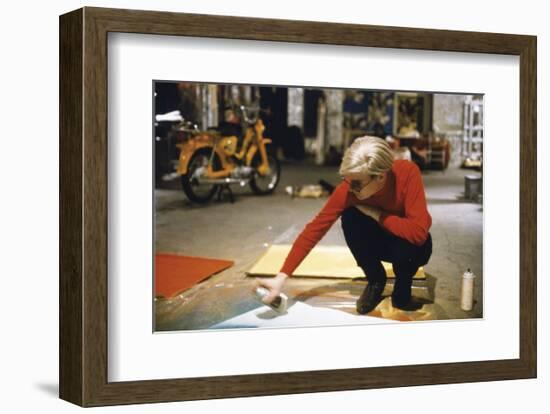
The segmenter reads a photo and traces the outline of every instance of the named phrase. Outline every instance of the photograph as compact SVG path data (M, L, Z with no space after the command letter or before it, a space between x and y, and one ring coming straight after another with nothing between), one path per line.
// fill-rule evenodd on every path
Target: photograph
M488 11L471 20L471 13L427 21L422 8L413 7L415 13L356 13L354 8L337 7L327 15L292 3L293 12L285 14L279 3L271 10L205 8L182 6L157 10L77 6L49 15L59 20L52 48L58 51L58 82L43 82L44 89L54 87L59 105L48 105L44 114L58 138L57 145L46 145L58 164L59 220L39 220L55 226L60 243L40 243L59 251L53 260L59 280L50 296L58 305L38 306L58 314L52 329L43 323L19 323L55 333L54 350L31 367L55 374L57 382L38 383L41 393L57 384L58 403L86 407L165 403L255 401L260 397L303 402L305 394L329 400L345 395L329 412L349 403L349 396L367 396L371 409L387 408L388 394L395 393L398 408L439 409L469 388L475 401L493 401L513 388L534 401L541 390L539 349L537 291L539 238L537 159L549 151L537 144L537 78L543 20L527 28L524 9L504 13L502 19L491 19ZM433 404L418 403L437 384L439 394ZM25 248L15 270L33 262ZM13 402L27 401L27 388ZM33 213L14 223L26 223L37 216ZM355 353L342 350L351 345L359 347ZM23 370L20 378L34 376Z
M336 88L287 85L230 84L155 79L152 83L153 209L153 332L233 329L311 327L483 319L483 94Z

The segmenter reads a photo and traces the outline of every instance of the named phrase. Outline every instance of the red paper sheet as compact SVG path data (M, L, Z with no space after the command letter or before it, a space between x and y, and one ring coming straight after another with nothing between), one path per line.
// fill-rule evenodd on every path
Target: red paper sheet
M155 295L167 298L173 297L190 288L199 282L233 265L234 261L216 259L200 257L185 256L161 253L155 255Z

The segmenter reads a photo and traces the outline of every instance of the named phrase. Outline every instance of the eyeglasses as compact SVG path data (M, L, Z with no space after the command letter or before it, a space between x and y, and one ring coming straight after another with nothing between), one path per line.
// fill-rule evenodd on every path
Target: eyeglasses
M369 185L373 182L375 177L371 177L371 178L367 183L363 183L365 182L361 180L349 180L343 177L343 181L347 182L349 185L351 190L358 193L360 192Z

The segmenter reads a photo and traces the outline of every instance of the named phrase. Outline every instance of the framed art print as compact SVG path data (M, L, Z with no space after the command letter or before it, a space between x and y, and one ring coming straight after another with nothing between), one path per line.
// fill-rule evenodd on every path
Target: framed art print
M60 398L84 406L93 406L526 378L536 377L536 37L528 36L95 8L86 7L60 16ZM367 140L391 151L392 168L371 200L382 197L391 182L396 195L417 184L419 194L403 208L385 201L361 203L359 184L343 174L346 154ZM382 245L410 240L421 258L407 271L382 252L374 267L358 253L369 232L380 232L380 245L370 245L367 256L383 250ZM260 286L271 286L281 273L290 273L276 302L262 302ZM361 307L378 269L385 275L377 303L367 310ZM425 205L430 219L424 234L414 223L417 203ZM357 232L367 214L376 215L379 226ZM406 276L412 293L404 306L398 300Z

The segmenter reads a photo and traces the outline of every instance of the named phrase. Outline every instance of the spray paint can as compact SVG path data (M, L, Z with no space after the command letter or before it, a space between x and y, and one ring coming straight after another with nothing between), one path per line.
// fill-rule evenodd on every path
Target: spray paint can
M474 290L475 274L468 268L466 272L465 271L462 277L461 294L461 309L465 311L470 311L473 307L473 296Z
M287 308L288 298L284 293L280 293L272 302L266 305L270 307L277 312L281 313L285 313ZM260 287L255 288L255 294L262 303L265 304L262 299L269 294L268 288Z

